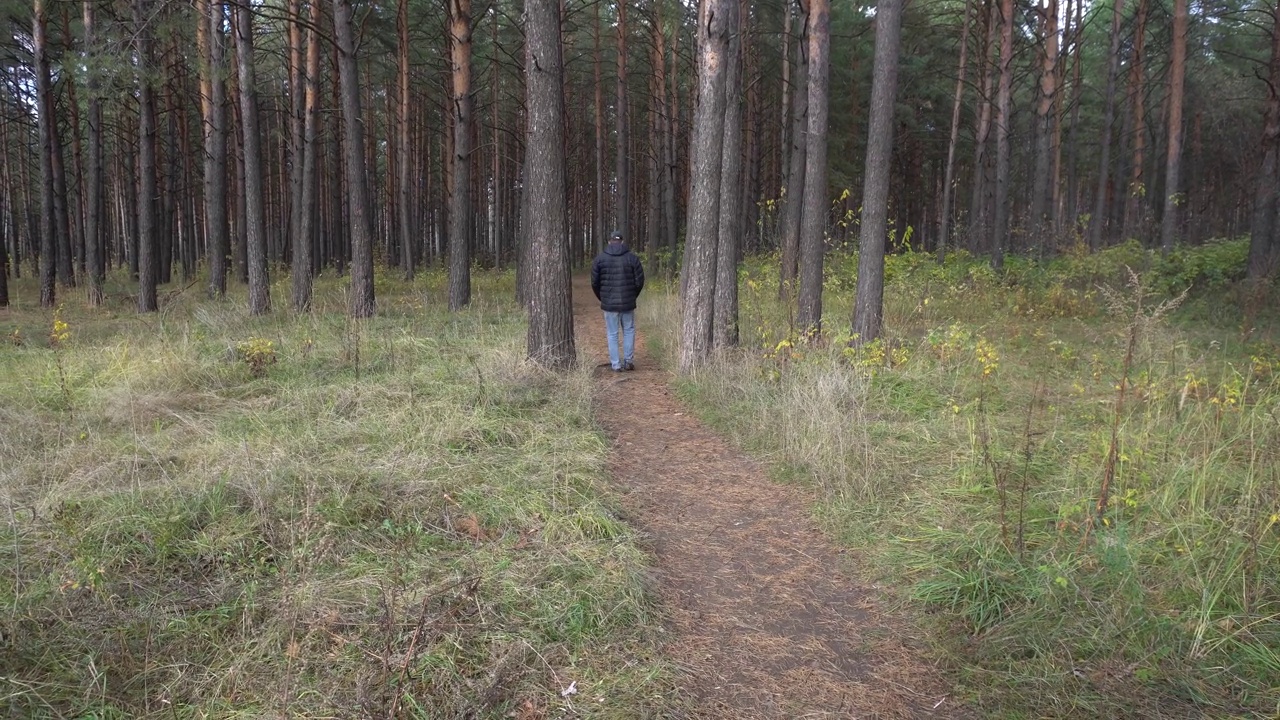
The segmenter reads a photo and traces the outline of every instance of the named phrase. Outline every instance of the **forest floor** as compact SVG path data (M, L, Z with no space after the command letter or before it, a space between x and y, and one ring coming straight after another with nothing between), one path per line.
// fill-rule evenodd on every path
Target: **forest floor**
M636 372L616 373L610 370L601 314L584 277L574 283L575 323L583 353L605 361L596 367L598 419L612 440L609 467L631 521L646 534L655 565L657 586L670 635L665 652L687 673L680 684L694 702L695 717L772 718L956 717L966 714L949 692L942 673L925 660L924 643L881 607L886 600L876 586L859 581L855 559L820 533L808 514L813 501L802 488L774 483L760 466L706 426L672 394L669 375L646 349L644 326L637 329Z

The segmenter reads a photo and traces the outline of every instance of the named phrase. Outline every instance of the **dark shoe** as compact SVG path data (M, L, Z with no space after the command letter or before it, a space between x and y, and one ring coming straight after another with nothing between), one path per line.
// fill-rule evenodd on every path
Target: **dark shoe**
M612 372L619 373L623 372L625 368L621 367L613 367L614 368L611 368Z
M625 371L635 371L635 366L632 362L628 362L624 364L622 369Z

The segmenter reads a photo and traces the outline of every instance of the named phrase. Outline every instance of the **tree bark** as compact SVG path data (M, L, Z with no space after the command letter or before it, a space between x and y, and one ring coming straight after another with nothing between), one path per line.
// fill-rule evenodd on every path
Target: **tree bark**
M47 20L47 8L45 0L35 0L33 25L34 59L38 112L38 129L40 141L41 192L39 269L42 307L52 307L56 304L57 286L59 279L58 252L61 242L56 236L58 230L54 219L56 212L55 208L54 153L58 143L56 123L53 108L52 86L48 55Z
M804 199L806 150L808 123L808 84L809 64L807 39L808 23L807 4L801 12L802 34L795 47L796 65L794 80L795 89L792 95L792 128L790 138L789 161L782 212L781 247L781 271L780 296L789 302L794 295L794 287L799 271L799 248Z
M416 234L413 227L411 209L410 115L411 111L410 92L410 78L409 21L408 0L399 0L397 16L398 48L398 92L399 108L397 117L398 187L398 220L400 239L400 260L404 276L408 281L414 278L416 269L414 249L416 244ZM494 82L496 88L498 83L495 77ZM495 195L497 190L495 176Z
M678 363L680 372L690 374L706 360L710 352L713 306L715 291L725 96L726 67L729 38L733 31L728 22L730 14L726 5L737 0L701 0L697 28L698 46L698 100L695 110L691 151L691 185L682 278L682 321Z
M1132 56L1130 64L1130 93L1132 121L1132 156L1130 178L1126 189L1122 231L1123 239L1129 239L1138 234L1141 226L1146 189L1143 176L1145 161L1145 145L1146 137L1144 75L1145 41L1148 6L1148 0L1139 0L1136 12Z
M1278 0L1273 12L1272 41L1270 65L1262 135L1260 143L1261 161L1255 186L1254 203L1251 225L1251 236L1247 275L1251 281L1259 282L1274 274L1277 252L1280 248L1280 234L1276 225L1277 189L1280 184L1280 175L1277 171L1280 166L1280 0Z
M236 9L236 30L240 113L244 161L245 215L246 221L245 240L248 274L250 313L254 315L264 314L270 310L270 287L268 275L263 176L263 160L259 124L251 8L240 4Z
M1011 153L1010 142L1012 106L1011 102L1012 82L1013 26L1015 22L1013 15L1013 0L1001 0L1001 60L997 107L997 126L996 191L993 230L991 245L993 268L1000 269L1003 263L1003 255L1008 242L1010 213Z
M1050 215L1053 211L1051 183L1053 160L1055 121L1054 109L1058 92L1058 0L1045 0L1043 7L1042 30L1040 42L1040 62L1039 94L1036 110L1036 156L1030 209L1031 229L1034 235L1034 242L1043 244L1045 231L1051 226Z
M743 118L742 95L742 45L740 28L744 0L726 0L725 8L732 16L725 19L732 29L727 51L725 80L726 98L724 118L715 287L713 307L712 336L712 348L728 348L738 343L738 270L739 244L742 233L742 132Z
M797 322L801 332L812 338L822 331L822 307L824 240L829 203L827 188L827 150L830 26L830 0L809 0L806 38L808 45L808 113L803 210L799 248L799 288Z
M313 275L316 264L316 220L321 217L318 200L319 188L317 173L318 151L319 96L320 46L319 28L322 18L320 0L311 0L307 38L306 66L303 75L305 101L304 108L304 126L301 150L301 187L299 227L295 243L292 272L292 298L295 311L305 312L311 309Z
M617 193L616 206L617 226L628 243L634 243L631 231L630 167L628 153L628 122L627 65L626 20L627 0L618 0L616 99L615 115L616 125L616 183Z
M903 0L879 0L877 7L875 49L867 151L864 174L865 180L860 228L859 266L852 329L856 343L870 342L878 339L882 330L885 246L887 226L887 201L891 171L894 107L896 95Z
M939 216L938 258L940 262L945 260L946 250L950 241L952 206L954 195L955 171L955 158L959 135L961 113L967 70L969 31L974 5L970 0L966 0L964 21L961 35L956 86L954 96L942 195Z
M600 252L604 248L605 228L605 202L606 190L604 168L606 149L606 140L604 132L604 118L600 2L592 2L593 18L594 126L595 133L594 142L595 183L594 188L593 247L595 252ZM661 2L658 8L658 35L660 44L662 33L660 20ZM661 67L656 73L661 76Z
M1098 177L1093 213L1090 219L1089 236L1089 246L1096 251L1102 246L1107 210L1107 195L1110 177L1111 151L1115 109L1115 89L1120 63L1121 34L1124 0L1114 0L1111 33L1111 44L1108 59L1108 71L1104 102L1105 106L1103 120Z
M137 202L138 228L138 277L139 283L138 312L154 312L158 310L156 290L157 271L156 264L156 199L157 189L156 166L156 126L153 90L151 84L152 62L150 46L150 29L148 25L150 0L134 0L133 7L135 30L137 37L136 57L139 88L139 192Z
M347 203L351 233L351 249L349 315L354 318L370 317L376 313L372 251L373 236L367 177L363 122L361 113L359 80L352 12L350 0L334 0L334 23L337 42L339 79L341 88L342 112L345 126L344 141L347 188ZM462 243L466 242L464 233Z
M528 188L529 280L527 352L530 360L551 368L566 369L575 361L567 219L565 212L565 170L563 73L560 34L560 0L529 0L526 5L526 71L528 99L526 157Z
M1177 238L1178 210L1184 199L1180 192L1180 173L1182 152L1184 87L1188 17L1188 0L1174 0L1173 29L1170 74L1168 135L1166 163L1166 174L1161 239L1162 251L1166 254L1171 252Z
M471 295L470 280L470 232L471 210L469 194L470 184L472 98L471 93L471 0L449 0L449 27L453 86L452 109L453 119L452 182L449 213L449 310L458 310L469 304Z
M989 166L989 153L988 148L994 105L992 94L995 64L991 60L991 52L994 45L998 26L998 7L995 0L985 0L986 5L983 12L983 40L979 66L982 76L982 85L978 100L980 107L975 132L973 178L971 185L971 197L968 221L968 247L971 252L978 252L988 237L988 209L987 196L989 191L987 173Z
M304 210L302 203L303 162L304 108L305 103L304 58L302 5L301 0L287 0L288 24L287 34L289 83L289 111L288 218L288 244L295 264L298 246L304 241L301 235L301 215Z
M105 272L102 243L105 209L103 194L103 123L99 81L98 55L99 49L96 31L95 0L84 0L82 7L85 53L89 57L87 71L87 95L88 153L85 182L86 200L85 248L87 287L87 302L90 307L96 307L102 303Z

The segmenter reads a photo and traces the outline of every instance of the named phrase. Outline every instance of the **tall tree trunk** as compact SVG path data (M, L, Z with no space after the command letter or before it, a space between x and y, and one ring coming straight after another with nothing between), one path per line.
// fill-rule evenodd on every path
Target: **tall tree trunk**
M320 44L319 29L322 19L320 0L311 0L307 38L306 66L303 76L305 101L304 110L304 129L301 149L301 191L299 219L300 224L295 243L292 272L292 291L294 308L298 312L306 312L311 308L313 274L316 267L316 225L321 212L318 201L319 187L317 173L318 151Z
M1184 85L1187 43L1188 11L1187 0L1174 0L1173 30L1171 56L1169 99L1169 114L1164 203L1161 238L1162 251L1166 254L1171 252L1177 238L1178 209L1185 199L1180 193L1180 175L1183 129Z
M304 61L302 4L300 0L288 0L287 8L288 18L287 40L288 44L289 104L288 226L289 236L287 242L295 265L299 245L306 241L301 235L302 222L300 217L304 210L302 203L303 162L305 86L303 65Z
M657 51L659 64L656 73L660 89L659 93L662 111L660 118L660 146L662 179L661 183L663 235L668 246L668 263L665 269L668 278L673 277L677 266L676 251L678 244L678 218L676 194L677 174L675 127L673 116L679 100L675 92L678 64L674 59L668 65L666 44L661 12L663 2L658 2L655 13ZM667 92L668 76L671 75L671 93Z
M83 275L85 268L84 225L85 195L83 151L81 135L80 105L77 95L75 77L68 75L65 80L67 95L67 111L73 162L73 180L75 188L75 206L68 209L70 256L75 261L72 267L73 273ZM63 4L62 15L65 52L70 52L74 44L71 27L70 10L71 4ZM70 202L70 195L63 202Z
M594 130L595 150L594 161L595 173L593 231L593 245L596 253L604 248L605 228L605 200L606 190L604 168L606 149L606 140L604 132L604 114L602 65L600 1L591 3L593 14ZM661 21L661 0L657 8L659 44L662 38Z
M1132 157L1129 182L1126 189L1122 233L1124 239L1132 238L1140 232L1146 189L1143 177L1145 161L1145 147L1146 135L1145 112L1144 71L1146 25L1148 12L1148 0L1139 0L1136 10L1132 56L1130 64L1130 93L1132 121Z
M1275 264L1280 246L1280 228L1276 228L1277 188L1280 184L1280 68L1280 0L1277 0L1273 15L1271 56L1262 135L1260 143L1261 161L1255 186L1247 275L1250 280L1260 282L1275 272Z
M727 55L729 40L735 29L730 26L728 4L737 0L702 0L699 6L697 33L699 94L695 110L691 151L691 186L682 279L682 326L680 334L679 368L682 373L690 373L705 361L710 351L717 254Z
M827 145L830 27L830 0L809 0L806 39L809 47L807 88L808 112L803 210L799 247L799 288L797 322L802 332L814 336L821 332L824 247L824 237L829 205L827 186Z
M157 193L156 162L156 125L153 89L151 85L152 62L150 44L150 0L134 0L133 11L137 45L136 50L139 91L139 190L137 202L138 228L138 277L139 283L138 312L153 312L158 310L156 290L157 271L156 262L157 228L156 197Z
M864 343L876 340L881 334L883 312L885 244L887 228L887 202L891 172L894 108L896 95L903 0L880 0L877 5L875 51L862 209L859 266L852 326L855 342Z
M615 118L616 122L616 180L617 196L616 203L617 227L629 243L634 242L631 233L631 223L630 172L628 152L628 98L626 85L627 77L627 45L626 41L627 25L626 20L627 0L617 0L618 19L617 28L617 61Z
M416 272L414 251L416 236L413 227L411 211L411 173L410 120L411 107L410 94L410 76L409 23L408 0L399 0L397 16L398 46L398 76L399 110L397 118L398 130L398 202L401 268L407 280L412 280ZM494 78L495 89L498 83Z
M646 260L651 272L657 270L657 252L662 243L662 182L660 141L661 109L660 97L664 92L661 76L654 72L650 78L650 97L648 119L648 206L646 216ZM652 67L656 69L659 64L657 55L658 50L655 42L651 56Z
M808 136L808 85L809 67L807 31L809 25L807 11L801 13L802 29L801 38L796 42L795 51L796 58L795 89L792 95L792 123L789 165L785 189L781 235L781 271L780 296L789 301L794 295L794 286L798 277L801 228L803 213L807 153L806 148Z
M985 0L983 15L983 41L979 64L983 79L978 101L980 106L975 133L973 179L971 185L971 198L968 222L968 247L971 252L978 252L987 238L989 225L987 196L989 191L987 179L987 171L989 164L989 153L988 149L994 105L992 94L995 75L995 64L991 60L991 52L995 45L999 7L994 0Z
M954 96L941 202L939 216L938 256L940 262L945 260L946 252L950 239L952 207L954 196L955 170L955 158L959 135L961 112L967 72L967 67L970 25L975 2L966 0L958 63L957 79Z
M239 92L244 170L246 230L245 243L247 258L250 313L256 315L270 311L270 288L267 265L266 231L261 143L259 125L252 25L252 9L240 4L236 9L236 30Z
M449 215L449 310L458 310L470 303L470 232L471 210L469 195L470 185L472 99L471 94L471 0L449 0L449 26L453 84L452 110L453 118L452 181Z
M545 366L564 370L575 361L567 219L565 212L565 171L563 75L560 34L560 0L529 0L527 4L526 46L527 108L527 198L529 247L528 306L529 318L527 348L529 358Z
M86 206L85 244L87 288L87 302L90 307L97 307L103 301L103 287L105 276L102 247L105 207L102 190L104 181L102 135L103 124L101 100L99 86L99 48L96 32L95 12L96 0L84 0L82 7L85 52L89 58L87 70L87 96L88 152L85 183L87 197Z
M1111 153L1116 97L1116 86L1120 63L1121 35L1124 0L1114 0L1106 89L1104 99L1104 110L1097 186L1089 230L1089 246L1095 250L1101 248L1108 207L1107 201L1110 176Z
M223 77L223 27L224 12L222 0L202 0L197 25L203 32L198 34L198 43L202 38L204 45L201 49L201 93L203 117L204 151L204 216L206 227L206 249L209 261L209 296L219 298L225 296L227 265L230 253L227 205L227 158L226 93Z
M1002 27L1001 32L1000 73L997 108L997 124L996 195L992 241L992 265L997 269L1002 268L1004 252L1008 242L1010 213L1011 153L1010 143L1012 103L1012 68L1014 9L1013 0L1001 0Z
M361 113L359 79L352 11L350 0L334 0L334 21L337 43L339 76L341 91L347 188L347 203L351 233L351 288L349 306L349 316L356 318L370 317L376 313L372 250L373 236L367 176L363 121ZM466 237L464 233L460 239L465 247Z
M1079 212L1079 167L1078 158L1081 97L1083 88L1082 75L1082 58L1083 8L1084 0L1075 0L1075 18L1072 22L1071 39L1072 53L1072 89L1070 129L1067 141L1068 146L1066 167L1067 173L1065 196L1065 215L1073 230L1076 226Z
M53 163L54 147L57 143L48 52L46 0L35 0L33 24L34 59L38 112L38 128L40 144L41 190L39 267L41 307L53 307L56 303L56 287L58 276L57 254L59 243L55 236L54 214L55 196Z
M1058 53L1058 0L1045 0L1042 9L1042 32L1040 41L1041 65L1039 83L1039 94L1036 112L1036 154L1030 211L1031 229L1034 235L1033 241L1042 247L1045 241L1044 234L1051 225L1050 215L1053 211L1051 181L1053 162L1056 99L1059 91L1057 84L1059 74L1057 69Z
M743 106L742 108L742 34L738 31L746 0L727 0L723 6L732 15L725 20L731 28L726 60L727 64L725 77L726 99L724 115L715 288L712 327L712 347L725 348L738 344L738 268L739 244L742 231L741 200Z
M783 24L781 54L781 93L778 166L780 174L789 172L791 157L790 153L792 138L790 134L791 102L791 61L790 52L792 28L792 15L794 10L795 0L782 0ZM790 181L784 176L781 181L784 185Z

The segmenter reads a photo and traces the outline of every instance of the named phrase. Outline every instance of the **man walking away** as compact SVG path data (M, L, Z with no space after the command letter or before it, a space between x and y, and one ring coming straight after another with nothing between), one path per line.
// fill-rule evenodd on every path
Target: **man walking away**
M611 366L614 372L634 370L635 317L636 301L644 286L645 278L641 261L627 246L621 233L614 230L605 249L593 261L591 273L591 286L604 311ZM620 327L623 335L623 346L620 353L617 346Z

